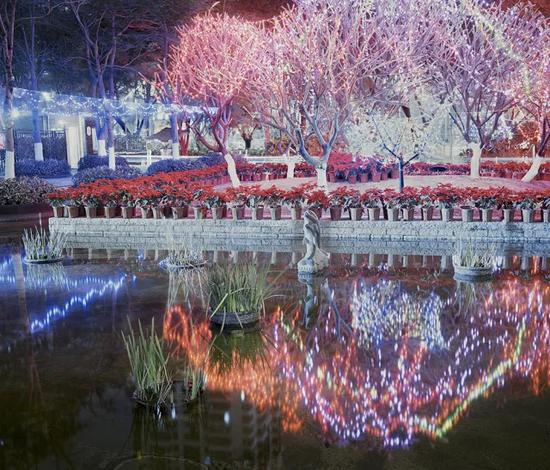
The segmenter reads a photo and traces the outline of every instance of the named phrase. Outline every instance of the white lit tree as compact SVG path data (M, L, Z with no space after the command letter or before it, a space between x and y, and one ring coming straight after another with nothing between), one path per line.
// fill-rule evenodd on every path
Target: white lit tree
M506 115L519 104L520 96L513 88L525 70L524 66L536 52L533 46L533 38L538 37L541 19L530 4L506 8L499 2L483 5L475 0L461 0L456 2L440 2L437 11L440 20L432 26L447 49L444 55L434 57L443 92L449 96L452 102L451 119L472 150L471 177L479 177L480 160L482 151L492 146Z

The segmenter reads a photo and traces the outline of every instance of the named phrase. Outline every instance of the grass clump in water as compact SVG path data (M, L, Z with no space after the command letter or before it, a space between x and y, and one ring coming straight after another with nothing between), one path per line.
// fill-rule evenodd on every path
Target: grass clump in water
M212 313L234 313L238 314L253 313L261 313L264 309L264 302L272 295L272 290L268 282L268 272L252 264L241 264L237 265L219 265L212 268L208 273L207 284L210 309Z
M491 246L480 249L475 249L472 243L463 243L461 240L458 245L456 253L453 256L453 263L458 266L470 268L490 268L494 266L496 257L495 258L496 248L497 247Z
M145 333L140 321L137 335L133 330L129 321L130 331L127 336L122 331L122 336L130 364L132 378L136 388L134 396L137 401L143 404L158 407L172 403L172 386L173 380L168 368L168 356L164 351L162 339L157 336L154 326L154 319L152 319L150 333Z
M60 260L63 256L63 251L66 246L66 234L55 232L50 234L41 226L36 228L28 230L26 228L23 233L22 240L25 251L25 260L33 262L40 261L53 261Z

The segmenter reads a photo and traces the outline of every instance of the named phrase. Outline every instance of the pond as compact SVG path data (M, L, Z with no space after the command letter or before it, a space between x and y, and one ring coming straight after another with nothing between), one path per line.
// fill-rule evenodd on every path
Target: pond
M208 251L209 261L219 263L254 263L259 271L267 269L275 290L258 328L243 334L220 334L210 327L206 314L208 293L201 273L170 274L158 266L164 252L73 248L62 266L25 266L18 246L6 240L0 253L0 468L157 469L202 468L308 468L439 469L443 462L447 468L548 468L550 417L549 371L550 327L550 277L547 257L510 255L490 282L468 283L455 281L446 256L415 255L414 246L405 256L385 253L334 253L327 273L310 281L297 278L295 264L301 253ZM183 359L203 368L207 384L200 399L188 405L176 397L175 406L163 413L148 412L133 402L129 364L120 334L139 323L148 326L153 318L176 367Z

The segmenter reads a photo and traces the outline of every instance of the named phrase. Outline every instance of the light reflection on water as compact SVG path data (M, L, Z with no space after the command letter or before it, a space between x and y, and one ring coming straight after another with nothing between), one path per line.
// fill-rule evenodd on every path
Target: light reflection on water
M142 455L181 456L183 446L195 449L185 455L200 464L252 459L260 467L274 459L280 464L282 435L300 435L313 429L320 442L345 446L359 441L383 449L408 448L423 437L437 440L450 433L473 405L512 385L537 396L550 382L548 363L549 347L550 291L544 259L512 257L502 261L506 268L491 282L473 284L454 282L443 257L402 257L382 255L336 255L328 275L309 282L299 281L291 268L278 281L283 297L270 304L260 330L240 336L216 335L204 315L207 294L200 274L194 273L181 280L158 269L159 254L133 256L126 252L123 258L76 260L59 267L23 267L17 254L0 259L0 304L8 321L0 332L12 333L31 348L35 373L49 384L52 367L57 367L54 384L70 380L88 356L104 347L113 359L100 366L96 380L114 393L108 404L95 405L126 423L133 440L119 434L112 438L120 445L112 461ZM181 403L159 422L138 412L133 414L125 379L128 371L119 336L128 315L145 319L161 316L162 332L175 358L187 357L194 365L205 369L208 389L200 404L190 407ZM53 361L40 347L41 340L54 334L68 339L72 353L83 356L77 364ZM295 257L290 254L266 255L217 253L221 262L253 258L274 270L285 270ZM15 359L27 355L11 341L9 358L0 346L0 368L13 378L9 388L28 387L16 371ZM232 452L217 454L214 449L226 446L227 433L236 434L252 415L255 421L240 444L228 444ZM81 417L93 387L84 382L78 403L69 412ZM9 447L26 452L5 429L10 429L0 416L0 438ZM109 332L85 347L74 341L85 341L95 327L103 331L109 323ZM108 421L89 417L89 426L98 433L109 432ZM23 325L12 321L14 307L27 318ZM28 405L22 404L13 419L25 420ZM65 343L57 339L54 349L65 354ZM0 385L0 397L11 395ZM73 329L82 337L74 340ZM43 456L56 452L51 447ZM60 445L69 445L65 436ZM44 393L55 393L47 386ZM86 316L86 328L80 327ZM206 409L207 423L201 409Z

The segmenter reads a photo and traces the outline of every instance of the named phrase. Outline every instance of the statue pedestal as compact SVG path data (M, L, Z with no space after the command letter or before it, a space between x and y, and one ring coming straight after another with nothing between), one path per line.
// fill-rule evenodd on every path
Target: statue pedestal
M328 255L323 250L317 249L314 254L312 258L304 258L298 262L298 272L301 274L314 274L323 270L327 268L329 264L329 259Z

